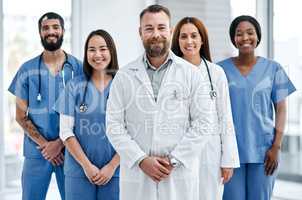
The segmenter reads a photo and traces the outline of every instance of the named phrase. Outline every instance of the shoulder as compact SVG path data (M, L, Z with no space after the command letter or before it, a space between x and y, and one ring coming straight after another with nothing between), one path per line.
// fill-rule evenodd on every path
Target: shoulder
M225 75L226 76L224 71L222 67L216 64L206 60L206 62L208 66L211 78L213 82L216 82L222 78L224 79ZM203 76L209 76L207 70L207 68L204 61L201 61L201 64L199 66L200 72L201 72ZM207 77L206 79L208 79Z
M68 90L70 90L74 92L75 93L77 92L75 91L80 91L81 89L85 87L87 80L86 76L84 74L80 74L82 75L77 76L69 81L67 85Z
M80 60L76 57L70 54L66 54L68 55L68 62L74 66L78 68L82 68L83 63L82 62L81 60Z
M81 75L75 77L69 81L72 85L76 85L80 83L88 81L87 80L87 79L85 74L81 74Z
M231 57L226 59L225 59L221 61L217 62L217 65L223 68L224 69L231 65L232 63L232 58Z
M223 75L225 74L223 68L219 65L217 64L206 60L207 63L210 71L211 73L219 75ZM204 63L203 60L202 63Z
M26 71L34 69L37 69L39 66L40 55L38 56L37 56L23 63L19 69L19 71Z
M268 67L275 71L281 70L284 68L281 65L281 64L274 60L267 58L261 57L257 58L260 59L260 63L266 66L267 67Z

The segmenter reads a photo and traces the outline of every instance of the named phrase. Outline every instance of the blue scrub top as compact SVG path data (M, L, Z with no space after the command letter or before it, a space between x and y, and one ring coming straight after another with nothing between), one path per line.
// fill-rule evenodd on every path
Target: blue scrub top
M279 63L262 57L258 57L257 61L250 72L247 76L243 76L233 62L231 58L229 58L218 63L224 70L228 79L231 102L232 111L235 128L239 154L240 163L263 163L265 158L265 153L272 145L274 138L275 131L274 110L274 104L284 100L285 98L296 90L293 84Z
M41 87L40 93L42 97L41 102L37 101L39 82L39 60L40 56L38 56L26 62L21 66L8 89L12 94L28 102L28 116L41 134L48 140L54 140L59 138L59 115L52 109L59 94L64 89L62 73L60 72L54 77L49 71L42 58L40 67ZM74 77L83 73L82 64L79 60L68 54L68 61L72 66L72 68L67 64L63 66L65 76L64 78L66 83L72 78L71 74L73 68ZM42 154L37 148L37 144L33 141L24 133L24 138L23 153L26 158L43 158Z
M61 94L55 105L55 110L62 114L74 117L74 133L76 138L80 144L85 154L92 163L99 168L101 168L110 162L116 153L113 147L109 141L106 135L105 119L106 115L106 106L110 88L111 81L101 94L90 80L88 82L84 75L78 77L70 82L63 92ZM64 171L66 176L77 177L86 177L82 168L69 152L66 149L65 156ZM86 112L81 113L78 108L84 101L88 108ZM113 177L119 177L119 169L118 167ZM86 99L83 98L86 84L87 84Z

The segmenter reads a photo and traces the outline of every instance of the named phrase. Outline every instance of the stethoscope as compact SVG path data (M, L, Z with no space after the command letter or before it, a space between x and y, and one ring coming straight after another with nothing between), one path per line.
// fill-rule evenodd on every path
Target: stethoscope
M63 80L62 80L64 88L65 88L66 84L65 77L65 72L64 68L67 67L69 67L71 70L71 78L75 77L74 76L74 72L72 64L68 61L68 56L66 52L64 50L65 59L62 65L61 71L62 77ZM40 56L39 55L38 70L39 70L38 73L39 73L38 78L38 88L37 101L40 102L41 102L42 98L41 91L41 66L43 54L42 52Z
M206 67L209 80L210 84L211 91L209 93L211 99L214 100L214 98L218 97L217 96L217 94L215 90L214 89L211 76L208 65L204 57L201 57Z
M85 113L88 109L88 104L85 102L86 98L87 91L89 80L90 82L90 78L87 78L85 85L84 92L81 102L79 106L79 109L80 113ZM109 93L106 97L107 101L109 96L109 95Z
M87 92L88 84L88 83L90 79L88 78L85 84L84 93L82 100L79 106L79 109L80 113L83 113L87 111L88 110L88 106L85 102Z

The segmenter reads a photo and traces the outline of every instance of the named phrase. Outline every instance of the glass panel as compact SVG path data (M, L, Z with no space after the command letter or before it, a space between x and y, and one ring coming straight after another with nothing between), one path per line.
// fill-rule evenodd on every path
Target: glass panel
M255 17L256 15L256 0L231 0L232 16L232 18L234 18L240 15L250 15Z
M302 101L300 89L302 85L301 76L302 78L302 31L301 22L302 14L300 10L302 6L302 1L298 0L290 0L286 1L282 0L274 0L274 7L274 59L281 63L286 70L289 76L294 83L298 91L291 95L288 102L288 123L283 144L282 162L281 163L280 174L287 174L287 177L291 177L291 175L302 175L302 135L301 131L302 125L301 121L302 113Z

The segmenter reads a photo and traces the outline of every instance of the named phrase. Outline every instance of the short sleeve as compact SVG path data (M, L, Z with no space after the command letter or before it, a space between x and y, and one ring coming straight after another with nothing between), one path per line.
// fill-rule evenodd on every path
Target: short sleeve
M13 79L8 89L8 91L17 97L18 97L24 100L28 101L29 97L29 77L27 72L24 68L24 64L17 73Z
M54 106L54 110L60 114L62 114L70 116L74 116L75 112L75 92L76 90L74 86L74 81L70 81L66 86L65 88L60 94Z
M276 71L273 82L272 91L272 95L271 97L273 102L276 103L277 103L283 100L288 96L295 91L296 91L296 89L284 70L279 64Z

